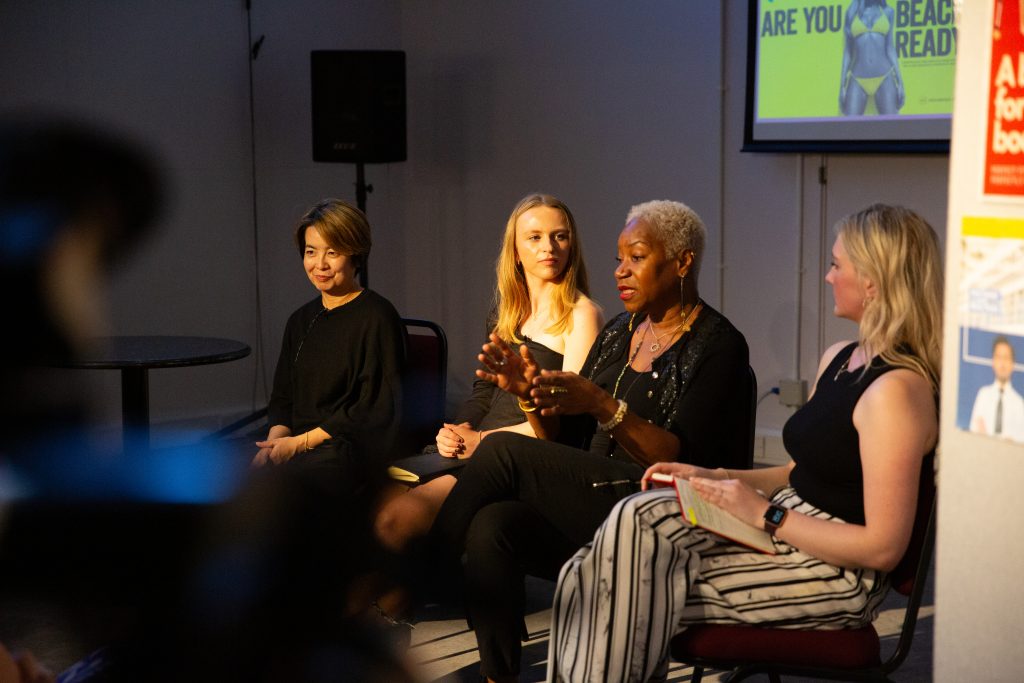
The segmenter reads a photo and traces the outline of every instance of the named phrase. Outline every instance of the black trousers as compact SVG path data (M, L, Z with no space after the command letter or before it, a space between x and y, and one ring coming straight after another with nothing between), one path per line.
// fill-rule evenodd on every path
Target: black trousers
M555 580L561 567L579 547L591 541L595 532L618 500L640 488L637 482L645 469L640 465L620 461L561 445L510 433L497 433L487 437L467 464L440 511L432 531L431 544L442 572L451 578L461 563L464 582L462 588L468 618L476 633L481 659L481 672L489 677L518 675L520 669L521 641L525 601L524 578L528 574ZM629 483L594 487L593 483L623 479Z

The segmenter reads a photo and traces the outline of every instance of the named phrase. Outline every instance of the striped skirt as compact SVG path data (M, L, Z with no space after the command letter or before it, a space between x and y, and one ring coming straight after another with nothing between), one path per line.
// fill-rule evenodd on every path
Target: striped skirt
M592 543L580 549L562 568L554 600L548 663L548 682L607 681L644 681L664 679L668 666L668 650L671 637L693 623L723 623L799 629L833 629L859 627L873 620L889 586L884 572L845 569L830 565L776 539L777 555L764 554L733 543L683 521L674 489L666 488L633 495L619 502L596 534ZM772 501L803 514L843 522L801 500L790 487L775 493Z

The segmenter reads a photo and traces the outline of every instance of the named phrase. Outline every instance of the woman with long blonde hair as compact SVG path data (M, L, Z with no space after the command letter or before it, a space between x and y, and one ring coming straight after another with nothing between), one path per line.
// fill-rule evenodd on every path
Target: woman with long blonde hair
M550 195L534 192L518 201L507 221L497 262L494 304L486 329L510 344L526 346L542 368L578 372L603 323L600 307L588 297L589 287L579 234L571 210L559 199ZM472 393L452 422L443 424L436 437L436 449L443 457L467 459L490 433L509 431L531 436L536 435L514 398L484 379L475 380ZM447 473L388 500L377 517L378 536L395 550L428 531L440 507L457 478Z
M548 681L646 681L665 674L671 637L692 623L733 623L777 628L814 629L856 628L873 621L888 588L887 575L908 549L921 481L932 476L932 460L938 437L937 397L940 355L942 277L938 241L933 229L913 211L877 203L840 221L826 281L833 287L835 315L859 324L858 340L832 345L822 357L812 397L786 422L782 438L793 463L757 470L711 469L680 463L656 463L645 472L645 483L657 474L685 478L701 497L751 526L771 532L774 555L754 551L684 521L674 486L625 497L612 511L591 542L562 567L555 597L549 655Z

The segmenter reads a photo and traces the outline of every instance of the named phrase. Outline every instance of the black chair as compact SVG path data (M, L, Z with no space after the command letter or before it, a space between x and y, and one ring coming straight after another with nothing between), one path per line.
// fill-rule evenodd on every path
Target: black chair
M754 454L757 404L757 386L756 373L752 367L748 365L749 389L749 396L750 400L749 407L748 456L748 461L746 465L746 469L752 469L754 466Z
M879 635L872 624L856 629L826 630L786 630L734 625L699 625L690 627L672 639L671 654L678 661L694 665L691 681L700 683L705 668L732 671L724 680L739 681L758 674L766 674L773 683L780 681L783 674L821 680L890 681L889 675L902 664L910 650L934 547L935 488L932 458L926 458L922 470L914 529L905 556L890 575L892 589L907 597L904 620L895 650L883 662Z
M407 369L403 389L403 428L410 443L418 447L433 442L438 426L443 422L445 409L448 354L447 338L442 328L434 322L418 319L402 318L406 334ZM269 411L264 407L204 437L203 441L213 441L229 437L244 426L251 425L267 415Z
M433 443L439 426L443 423L445 414L448 353L447 338L442 328L434 322L419 319L403 318L407 334L406 350L407 356L407 367L403 391L403 423L408 442L416 448Z

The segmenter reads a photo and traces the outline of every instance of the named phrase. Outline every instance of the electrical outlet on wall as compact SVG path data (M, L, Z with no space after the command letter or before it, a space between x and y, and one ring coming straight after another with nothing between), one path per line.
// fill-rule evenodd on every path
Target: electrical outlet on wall
M797 407L801 406L806 402L807 396L807 380L793 379L788 380L780 380L779 385L779 399L781 404L790 407Z

